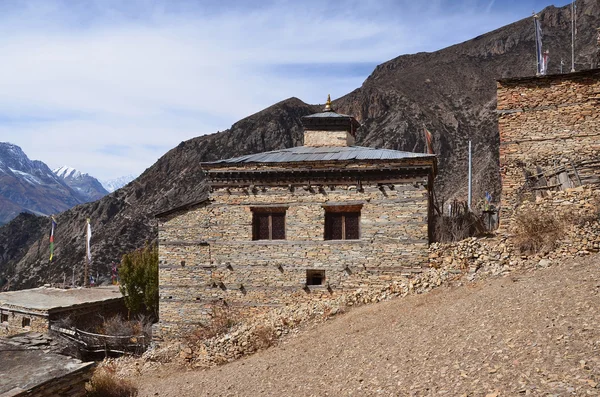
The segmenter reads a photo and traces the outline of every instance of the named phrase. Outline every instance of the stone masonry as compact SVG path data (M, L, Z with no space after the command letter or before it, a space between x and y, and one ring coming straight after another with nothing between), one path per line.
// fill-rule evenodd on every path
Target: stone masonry
M236 159L205 165L211 191L206 200L158 215L159 225L159 271L160 297L158 335L162 337L175 336L209 320L214 303L224 304L242 316L260 313L272 308L331 298L360 289L380 288L395 280L421 272L428 264L429 227L433 179L435 171L435 156L386 151L384 155L398 158L370 160L347 159L348 156L381 155L376 149L347 147L339 144L341 132L351 131L356 121L349 116L324 114L327 129L318 129L319 117L311 117L308 134L324 131L320 139L308 140L312 146L299 147L295 152L267 153L268 159L262 158L263 163ZM324 236L326 213L333 208L360 212L358 239L327 240ZM253 239L253 211L270 209L285 212L285 239ZM324 281L317 286L307 281L309 271L324 271ZM311 160L310 165L297 159L307 155ZM346 157L343 161L330 160L337 155ZM271 157L284 160L269 163ZM319 156L327 156L327 161L320 160Z
M551 169L561 168L564 177L559 182L548 182L538 188L542 190L562 187L567 188L585 184L585 176L577 168L581 164L588 166L598 158L600 147L600 71L596 69L575 73L557 75L499 80L497 90L500 140L500 158L502 178L502 203L503 215L508 216L519 203L531 180L530 176L541 175ZM599 174L593 168L586 177L595 177L590 180L595 181Z

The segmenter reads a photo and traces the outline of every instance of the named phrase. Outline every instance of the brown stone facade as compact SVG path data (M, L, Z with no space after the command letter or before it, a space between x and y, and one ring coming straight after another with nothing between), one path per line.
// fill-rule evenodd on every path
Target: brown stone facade
M596 170L589 168L590 163L596 160L600 151L600 69L568 74L503 80L498 82L498 105L500 141L500 161L502 176L502 207L504 215L509 215L522 198L523 193L530 189L545 189L574 187L585 183L587 177L591 182L597 178ZM559 170L553 174L548 174L555 179L543 181L543 186L531 186L540 176L552 169Z
M313 299L326 299L361 288L376 287L419 271L428 264L429 178L425 176L407 183L361 185L360 189L355 185L337 185L306 187L263 187L254 192L247 188L215 188L208 200L190 209L159 218L160 335L166 336L206 321L211 316L211 306L217 302L224 303L242 313L250 314L270 307L286 305ZM325 214L327 206L360 206L360 238L356 240L324 240ZM261 207L285 207L285 240L252 240L252 208ZM308 270L325 270L325 282L318 286L306 286Z
M349 132L345 131L320 131L305 131L304 136L304 146L318 147L329 146L351 146L355 144L355 138Z

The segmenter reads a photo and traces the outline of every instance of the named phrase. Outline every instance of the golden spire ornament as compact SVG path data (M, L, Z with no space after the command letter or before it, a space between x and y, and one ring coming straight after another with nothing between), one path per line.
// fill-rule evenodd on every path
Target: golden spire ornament
M333 111L332 105L330 97L330 94L328 94L328 97L325 106L324 111L326 112Z

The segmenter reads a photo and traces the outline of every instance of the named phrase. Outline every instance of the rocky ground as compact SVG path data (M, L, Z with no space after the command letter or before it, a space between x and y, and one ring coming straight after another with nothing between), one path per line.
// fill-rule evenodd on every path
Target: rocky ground
M423 294L394 299L388 302L356 308L323 324L285 338L276 346L228 364L206 370L185 369L175 364L165 364L146 371L133 378L140 390L140 396L237 396L272 395L323 396L327 395L488 396L542 395L547 396L600 395L600 315L597 310L600 305L600 256L592 255L585 258L573 259L542 269L510 272L501 277L472 282L458 281Z

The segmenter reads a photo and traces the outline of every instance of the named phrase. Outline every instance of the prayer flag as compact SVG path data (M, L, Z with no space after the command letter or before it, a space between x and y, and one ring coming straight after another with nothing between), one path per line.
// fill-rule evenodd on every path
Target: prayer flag
M431 133L431 132L428 131L426 127L424 127L425 138L426 142L427 153L430 154L434 154L433 145L433 137Z
M87 244L86 242L87 255L88 261L91 261L91 254L90 243L92 234L90 222L90 220L88 217L87 222Z
M54 250L54 235L55 229L57 225L56 221L55 221L54 217L51 217L51 232L49 242L50 240L50 256L49 261L51 262L53 258Z

